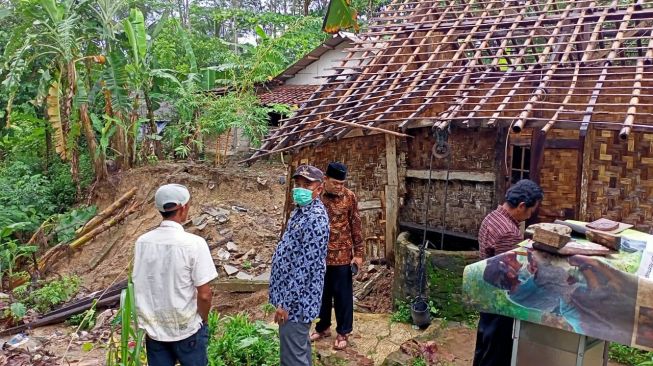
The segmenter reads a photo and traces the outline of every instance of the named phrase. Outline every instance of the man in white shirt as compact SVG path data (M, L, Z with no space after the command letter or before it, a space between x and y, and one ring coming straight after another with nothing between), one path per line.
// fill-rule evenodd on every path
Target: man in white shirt
M174 366L177 361L183 366L204 366L208 365L207 354L208 337L207 318L211 306L212 294L209 282L218 277L207 242L201 237L185 232L181 224L188 219L190 193L186 187L178 184L168 184L160 187L155 194L155 206L164 218L159 227L139 237L136 243L134 265L132 276L139 327L146 331L146 348L149 366Z

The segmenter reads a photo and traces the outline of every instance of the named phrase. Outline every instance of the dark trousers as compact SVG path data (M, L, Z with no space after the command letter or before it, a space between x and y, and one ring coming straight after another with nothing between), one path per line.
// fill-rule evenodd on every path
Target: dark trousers
M146 350L149 366L175 366L177 360L183 366L206 366L208 363L207 353L208 339L208 327L204 324L196 333L185 339L172 342L163 342L154 340L146 336Z
M511 361L512 345L513 318L487 313L480 313L473 366L509 366Z
M336 332L342 335L346 335L352 332L353 328L353 279L350 265L340 265L338 266L327 266L325 277L322 301L319 317L319 321L316 325L316 332L322 332L328 329L331 325L331 316L332 308L335 308L335 313L337 325Z

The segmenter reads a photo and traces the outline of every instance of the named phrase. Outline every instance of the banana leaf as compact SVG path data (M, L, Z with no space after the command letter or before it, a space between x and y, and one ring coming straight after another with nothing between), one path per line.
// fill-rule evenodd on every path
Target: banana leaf
M352 29L356 32L358 32L360 28L357 18L358 15L356 10L351 7L351 0L330 0L326 15L323 22L322 30L327 33L334 34L342 30Z

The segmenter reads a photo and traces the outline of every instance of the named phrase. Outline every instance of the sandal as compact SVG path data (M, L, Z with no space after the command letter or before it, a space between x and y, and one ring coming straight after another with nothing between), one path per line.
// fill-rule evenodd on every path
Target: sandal
M331 336L331 332L327 329L327 330L320 332L313 332L310 336L310 341L313 342L323 338L327 338Z
M348 335L344 335L338 334L336 338L336 340L333 347L335 350L344 350L348 345Z

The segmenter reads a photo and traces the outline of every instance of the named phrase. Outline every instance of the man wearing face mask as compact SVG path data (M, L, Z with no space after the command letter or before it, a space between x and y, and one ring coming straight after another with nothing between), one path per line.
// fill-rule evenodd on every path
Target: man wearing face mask
M364 251L363 239L361 232L361 222L356 195L344 186L347 174L347 167L339 162L331 162L327 168L324 189L321 198L327 210L330 222L330 232L327 256L327 267L319 321L316 325L315 332L311 334L311 341L331 336L330 329L332 308L335 308L336 324L336 336L334 348L340 351L348 346L348 335L353 331L353 283L352 274L360 268Z
M276 248L273 256L269 290L269 302L276 307L275 322L279 325L280 347L280 366L310 366L312 362L311 347L309 336L311 322L319 315L326 265L326 254L329 237L329 222L326 210L320 199L322 188L323 173L318 169L309 165L300 165L293 176L294 186L292 193L293 201L297 205L291 214L282 237Z

